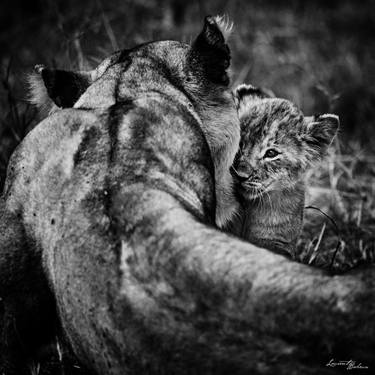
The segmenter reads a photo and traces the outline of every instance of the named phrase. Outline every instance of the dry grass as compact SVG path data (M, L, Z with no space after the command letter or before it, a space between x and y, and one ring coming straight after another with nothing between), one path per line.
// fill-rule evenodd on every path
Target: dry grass
M72 354L64 343L57 336L54 342L47 346L40 351L38 359L29 363L30 375L91 375L77 360Z
M326 160L314 170L310 178L308 198L308 204L318 209L306 209L304 228L298 247L296 259L307 264L327 269L333 273L341 273L365 263L374 263L375 257L375 157L362 149L358 143L353 143L346 153L342 153L336 141L336 146L332 148L330 153Z

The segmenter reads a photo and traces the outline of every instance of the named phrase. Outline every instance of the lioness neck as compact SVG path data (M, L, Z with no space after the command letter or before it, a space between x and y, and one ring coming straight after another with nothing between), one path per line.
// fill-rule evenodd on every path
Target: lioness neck
M302 227L305 196L305 183L299 180L294 187L280 191L276 191L270 192L260 198L252 200L248 200L243 203L243 214L241 236L246 240L259 245L281 251L284 250L289 253L293 253L295 249L296 243Z

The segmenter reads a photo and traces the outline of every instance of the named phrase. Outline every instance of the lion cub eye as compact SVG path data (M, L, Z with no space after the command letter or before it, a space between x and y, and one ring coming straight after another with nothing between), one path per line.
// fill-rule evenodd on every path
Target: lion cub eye
M274 149L268 149L265 153L263 157L264 158L274 158L281 153Z

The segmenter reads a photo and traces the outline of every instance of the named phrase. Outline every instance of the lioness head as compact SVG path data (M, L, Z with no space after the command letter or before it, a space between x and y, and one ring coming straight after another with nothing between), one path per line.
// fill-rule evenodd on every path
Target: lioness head
M55 69L50 69L41 65L36 66L36 72L30 76L31 102L48 110L61 108L74 107L96 108L105 107L114 103L143 92L158 91L175 96L183 94L190 103L199 111L200 103L221 102L229 97L229 79L227 71L230 64L230 51L226 43L226 39L231 27L221 18L207 16L204 21L203 29L191 45L175 41L160 41L148 43L116 52L102 62L96 69L86 72L77 72ZM178 95L171 87L180 91Z

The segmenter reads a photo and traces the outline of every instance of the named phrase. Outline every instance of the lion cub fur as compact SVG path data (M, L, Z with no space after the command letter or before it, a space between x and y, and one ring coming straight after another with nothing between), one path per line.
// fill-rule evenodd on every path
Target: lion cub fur
M302 228L305 202L305 182L306 172L319 160L324 156L339 127L338 116L329 114L309 117L305 117L299 108L288 100L271 97L264 91L249 85L240 85L234 92L241 128L241 137L240 146L232 170L236 180L236 191L242 206L242 213L233 228L235 232L248 241L281 253L293 255Z

